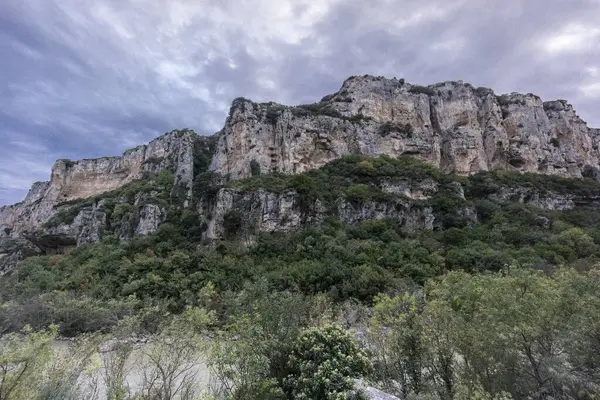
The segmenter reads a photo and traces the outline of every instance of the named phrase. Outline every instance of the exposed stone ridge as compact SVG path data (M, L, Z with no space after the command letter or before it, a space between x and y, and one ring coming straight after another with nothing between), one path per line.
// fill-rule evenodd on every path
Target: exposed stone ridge
M245 99L235 100L224 128L220 133L217 150L210 168L234 179L251 176L250 163L254 160L263 172L296 173L319 167L345 154L392 155L411 154L444 170L465 174L497 168L578 178L584 175L595 176L600 158L598 146L600 130L590 128L576 113L572 106L563 100L543 102L537 95L514 93L497 97L491 89L474 87L461 81L439 83L425 87L410 84L401 79L367 76L347 78L338 92L324 97L321 102L311 105L288 107L273 103L255 103Z
M118 188L149 173L156 173L166 168L172 168L175 172L176 186L187 188L187 196L191 196L193 177L194 142L196 134L191 131L174 131L156 138L147 144L125 151L122 156L87 159L75 161L63 159L57 161L53 166L50 181L34 183L23 202L0 208L0 236L9 236L38 228L57 212L56 207L62 203L92 197Z

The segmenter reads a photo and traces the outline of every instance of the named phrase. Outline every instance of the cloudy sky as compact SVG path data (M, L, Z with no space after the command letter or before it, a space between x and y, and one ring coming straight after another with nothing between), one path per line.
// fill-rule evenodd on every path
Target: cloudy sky
M288 104L309 103L337 90L346 76L367 74L403 77L409 82L423 84L462 79L478 86L492 87L498 92L533 92L546 99L567 98L591 126L600 126L600 0L153 0L0 0L0 205L20 201L34 180L48 180L51 166L57 158L85 158L119 154L125 149L148 141L168 130L187 127L207 135L221 129L232 98L242 96L261 101L272 100Z

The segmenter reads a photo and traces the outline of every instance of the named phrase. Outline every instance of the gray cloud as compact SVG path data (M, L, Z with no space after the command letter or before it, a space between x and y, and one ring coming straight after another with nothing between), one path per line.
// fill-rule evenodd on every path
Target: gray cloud
M501 92L533 92L545 99L567 98L592 126L600 126L600 115L596 114L600 96L600 8L599 0L508 0L504 1L430 0L376 0L368 3L351 0L225 0L217 3L206 0L97 0L83 3L77 0L26 0L0 3L0 142L0 204L21 200L32 181L47 179L54 159L66 157L77 158L118 154L128 147L145 142L165 131L186 126L208 135L222 127L231 100L238 96L290 104L312 102L337 89L348 75L370 74L401 77L420 84L460 79Z

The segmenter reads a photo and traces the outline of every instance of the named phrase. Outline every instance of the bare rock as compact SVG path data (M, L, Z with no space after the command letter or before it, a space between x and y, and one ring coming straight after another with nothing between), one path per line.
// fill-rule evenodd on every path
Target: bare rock
M360 380L355 381L356 388L362 392L366 397L367 399L372 400L402 400L395 396L386 393L380 390L370 386L366 385L364 381Z
M514 94L497 96L490 89L476 88L462 82L445 82L425 87L415 86L393 79L366 76L348 78L337 93L326 97L325 101L308 106L287 107L273 103L258 104L242 98L234 103L224 129L220 132L217 150L210 168L233 179L251 176L250 162L254 161L263 172L297 173L319 167L345 154L390 155L410 154L445 170L465 174L496 168L580 178L586 167L597 169L600 158L597 129L591 129L577 115L571 105L562 100L544 103L539 97L532 94Z

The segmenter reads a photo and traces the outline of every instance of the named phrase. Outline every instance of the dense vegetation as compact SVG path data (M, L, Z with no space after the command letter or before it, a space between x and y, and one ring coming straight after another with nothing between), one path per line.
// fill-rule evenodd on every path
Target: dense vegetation
M211 352L214 374L221 379L219 398L246 399L265 398L349 398L353 378L364 377L391 392L413 399L466 399L541 398L592 399L599 392L600 316L600 278L597 267L600 256L600 214L594 203L600 194L600 185L592 181L493 171L462 177L452 176L411 158L347 156L316 170L293 176L263 173L253 164L251 178L224 184L245 193L263 189L276 193L295 192L305 213L318 201L331 211L323 224L287 234L265 233L254 235L252 245L243 244L235 235L243 223L243 210L226 215L225 228L233 234L218 243L204 243L196 203L213 199L222 184L208 169L210 145L199 146L194 187L195 202L187 209L173 192L173 176L165 172L103 196L111 221L126 221L135 215L135 200L143 193L169 210L167 222L154 234L120 241L121 225L116 223L99 243L81 246L69 253L28 258L13 274L0 280L0 336L28 327L38 332L58 323L57 330L44 335L113 332L134 321L136 331L178 338L199 352L207 331L217 336ZM334 214L340 201L348 201L358 209L371 203L402 204L431 209L436 220L433 230L407 231L402 221L382 219L344 226ZM322 357L335 365L339 354L315 354L330 346L359 354L352 339L341 334L336 324L362 331L361 348L366 354L340 366L345 372L340 375L300 360ZM425 187L422 200L407 199L384 188L398 183ZM572 210L554 211L534 206L567 196L576 206ZM187 327L198 325L191 339L180 325L182 317ZM72 217L73 211L67 209L51 225ZM0 354L0 366L17 358ZM74 208L92 205L96 199L75 204ZM46 343L37 335L31 340Z

